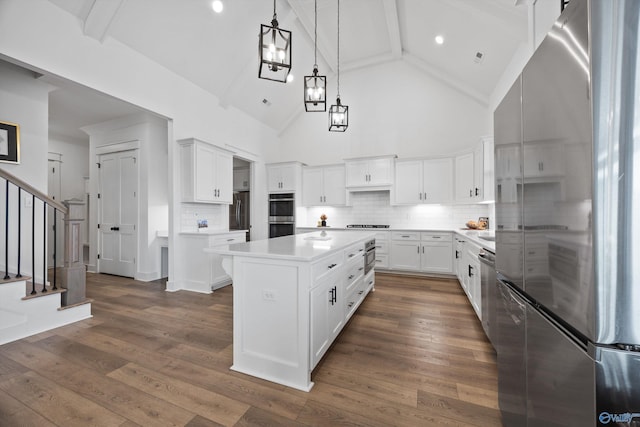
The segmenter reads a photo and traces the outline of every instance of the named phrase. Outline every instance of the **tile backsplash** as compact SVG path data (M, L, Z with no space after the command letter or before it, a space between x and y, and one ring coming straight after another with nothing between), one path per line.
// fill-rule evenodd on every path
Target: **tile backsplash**
M322 213L327 214L327 226L343 227L349 224L387 224L394 228L405 228L448 229L464 227L466 222L470 220L477 220L481 216L490 218L490 228L493 228L493 204L441 205L390 206L390 191L373 191L369 192L351 192L351 206L343 207L317 207L297 208L297 226L315 227Z
M186 232L191 232L198 231L198 221L206 221L209 230L227 230L229 225L228 222L228 205L203 204L191 203L182 203L181 218L181 231Z

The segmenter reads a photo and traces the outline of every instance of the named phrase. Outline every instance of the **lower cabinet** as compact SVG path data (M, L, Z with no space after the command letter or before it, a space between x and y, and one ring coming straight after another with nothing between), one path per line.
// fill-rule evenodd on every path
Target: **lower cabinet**
M481 315L481 309L482 305L481 298L481 266L478 258L478 254L482 249L470 241L466 241L461 252L461 261L458 266L458 278L462 287L479 319L482 320Z
M246 231L231 232L214 233L181 233L181 237L187 250L178 255L185 268L185 279L181 288L194 291L208 293L216 289L227 285L231 283L231 279L222 268L222 257L219 255L205 253L203 249L207 248L245 242L246 240Z
M423 232L411 231L409 232L392 232L391 243L391 259L390 268L398 270L430 273L447 274L453 273L453 250L452 233L448 232Z
M311 303L311 366L314 367L325 353L344 325L344 303L343 299L344 285L342 276L339 270L334 273L329 274L320 280L311 291L310 299Z

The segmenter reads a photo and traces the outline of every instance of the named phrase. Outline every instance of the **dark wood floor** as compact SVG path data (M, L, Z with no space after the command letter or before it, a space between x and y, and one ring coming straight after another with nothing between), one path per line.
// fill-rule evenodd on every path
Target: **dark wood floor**
M305 425L328 426L501 426L497 401L497 378L495 355L457 281L377 274L376 292L370 294L314 372L315 386L309 394L228 370L232 362L232 287L228 287L209 295L186 292L166 293L162 282L144 283L112 276L88 274L87 296L94 299L92 319L0 346L0 426L219 426L290 426Z

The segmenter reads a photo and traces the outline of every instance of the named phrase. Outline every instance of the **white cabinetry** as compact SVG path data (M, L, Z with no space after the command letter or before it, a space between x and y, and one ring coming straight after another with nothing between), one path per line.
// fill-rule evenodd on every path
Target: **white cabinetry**
M375 268L385 269L389 269L389 239L390 231L385 231L383 232L377 232L375 239L375 248L376 261Z
M394 172L394 161L395 155L391 156L386 156L366 158L350 159L345 161L346 175L346 187L356 191L359 189L369 189L373 187L389 188L393 182Z
M181 233L180 236L188 250L183 253L177 255L185 270L185 280L182 286L183 289L199 292L208 293L215 289L225 286L231 283L231 279L223 270L221 264L222 260L220 255L208 254L204 252L205 248L219 247L235 243L245 242L246 238L246 232L242 231L235 231L233 232L212 234L206 233Z
M481 247L459 235L456 235L456 249L455 254L457 266L457 277L462 287L479 319L481 320L481 309L482 305L481 298L482 294L481 289L481 278L480 263L478 255L482 249Z
M286 193L299 191L301 182L301 170L302 164L298 162L288 162L284 163L267 164L267 173L268 193Z
M486 137L481 140L473 151L456 156L455 161L455 197L456 201L461 202L474 203L494 200L494 181L493 138Z
M440 159L414 160L396 160L395 166L394 199L394 204L448 203L452 202L453 190L453 158L442 158Z
M346 204L345 176L345 165L331 165L333 166L311 167L303 167L302 172L302 204L305 206L318 206L323 205L338 206L342 206Z
M409 232L392 232L391 249L391 269L410 271L417 271L430 273L449 274L453 272L453 246L451 233L447 232L423 232L411 231Z
M191 138L178 141L181 147L181 160L182 202L232 204L233 175L233 161L232 152L217 147L206 142Z
M313 284L310 297L311 305L311 314L310 327L311 335L310 339L311 347L311 366L314 367L322 357L344 325L344 287L342 269L336 269L335 271L327 275Z

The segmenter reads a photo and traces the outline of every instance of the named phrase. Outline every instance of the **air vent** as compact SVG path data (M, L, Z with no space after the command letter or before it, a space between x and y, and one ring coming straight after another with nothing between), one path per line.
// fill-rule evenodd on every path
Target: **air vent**
M482 63L484 59L484 55L483 53L478 51L475 55L474 60L475 63Z

